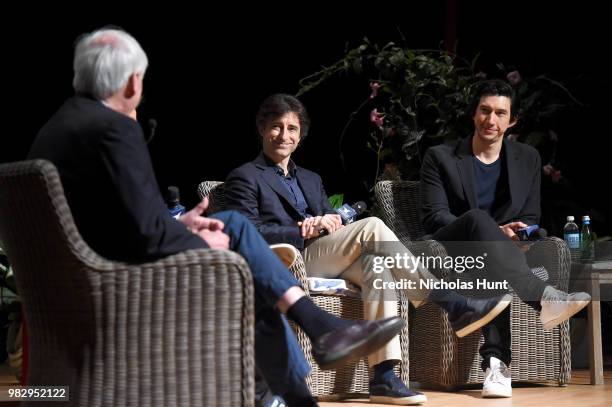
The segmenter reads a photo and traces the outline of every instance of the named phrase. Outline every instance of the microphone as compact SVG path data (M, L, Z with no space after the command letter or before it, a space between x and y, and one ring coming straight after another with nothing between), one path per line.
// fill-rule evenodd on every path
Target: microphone
M518 230L517 233L520 241L536 241L541 240L547 237L547 232L544 228L540 228L539 225L532 225Z
M157 120L153 118L150 118L148 121L149 132L149 136L146 140L146 144L149 144L150 142L153 138L154 137L157 125Z
M355 221L359 215L363 214L367 209L367 204L363 201L359 201L351 205L345 204L340 207L336 209L337 214L341 217L343 225L347 225ZM330 233L326 228L321 228L319 231L319 236L324 236Z

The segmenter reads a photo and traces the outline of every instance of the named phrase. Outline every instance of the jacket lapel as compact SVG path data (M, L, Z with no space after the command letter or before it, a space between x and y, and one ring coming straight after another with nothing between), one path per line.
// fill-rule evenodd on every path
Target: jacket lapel
M298 209L294 206L293 200L290 196L286 187L282 183L278 176L275 172L274 167L268 164L262 152L253 162L257 168L261 170L263 179L281 199L285 201L294 211L296 216L300 218L302 217L299 213Z
M323 215L323 210L319 204L321 198L320 193L318 186L313 177L307 177L305 172L298 167L297 170L296 175L298 182L306 201L308 205L309 211L312 215Z
M474 187L475 180L473 170L471 137L467 137L459 143L456 152L458 158L457 165L457 169L461 180L464 193L468 201L470 209L474 209L477 208L477 200Z

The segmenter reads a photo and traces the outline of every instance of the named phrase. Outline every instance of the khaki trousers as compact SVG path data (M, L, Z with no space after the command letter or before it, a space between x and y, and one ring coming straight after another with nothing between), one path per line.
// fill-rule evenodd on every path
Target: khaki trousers
M373 266L375 256L395 257L399 253L414 257L399 241L395 234L377 217L370 217L350 224L329 235L317 239L304 249L304 259L307 274L312 277L333 278L340 277L348 280L362 287L364 297L364 319L371 320L397 316L397 299L394 294L394 290L382 289L372 289L374 280L378 279L387 282L406 280L412 280L415 288L403 290L415 307L422 304L429 294L429 289L420 287L420 280L425 279L438 280L426 269L419 266L411 273L406 268L392 267L379 267L377 271ZM397 335L393 340L373 354L368 356L370 367L387 360L401 360L401 351L399 338ZM365 244L376 246L374 253L364 253Z

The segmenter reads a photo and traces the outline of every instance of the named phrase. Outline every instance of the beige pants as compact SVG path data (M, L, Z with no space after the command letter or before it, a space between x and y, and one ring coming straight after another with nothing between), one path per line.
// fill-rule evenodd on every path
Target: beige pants
M401 244L395 234L378 218L370 217L350 224L329 235L317 239L304 250L304 258L307 275L314 277L332 278L341 277L361 286L364 293L364 319L369 320L392 317L397 315L397 302L391 290L371 290L373 281L377 279L388 282L404 280L414 281L415 288L403 291L416 308L428 297L429 289L420 288L420 279L437 279L426 269L420 266L413 272L397 267L385 268L381 271L375 272L373 266L373 255L395 257L399 251L413 257L411 253ZM399 337L397 336L391 342L368 357L371 367L385 360L401 360L401 351ZM365 256L363 254L364 243L372 243L377 242L375 253Z

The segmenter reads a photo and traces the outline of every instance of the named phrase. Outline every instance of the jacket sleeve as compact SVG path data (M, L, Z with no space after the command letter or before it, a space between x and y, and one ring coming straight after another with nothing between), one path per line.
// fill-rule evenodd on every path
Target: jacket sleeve
M103 197L99 199L117 199L122 209L126 214L127 224L123 225L137 241L133 243L141 255L148 259L154 259L177 253L184 250L209 247L205 241L191 232L181 223L170 216L162 199L141 129L138 124L129 122L129 117L125 120L108 126L101 140L98 152L107 173L116 192L116 197Z
M301 250L304 248L304 240L301 235L300 229L297 225L281 225L276 223L264 222L259 211L260 203L258 197L258 189L254 176L248 174L246 169L239 168L231 172L228 176L224 184L226 209L231 210L235 210L240 212L248 218L255 226L269 244L284 243L289 243Z
M318 180L320 187L320 204L323 212L322 215L329 214L337 214L337 213L333 208L330 203L324 187L323 184L322 180L318 174L317 173Z
M541 172L542 170L540 154L534 148L533 153L533 159L531 163L531 172L532 176L528 181L530 185L527 198L518 215L518 220L519 220L529 225L539 224L541 213Z
M448 199L444 185L444 180L442 179L441 166L431 148L425 155L421 169L420 179L421 199L421 216L426 234L434 233L441 228L453 222L457 217L450 212Z

